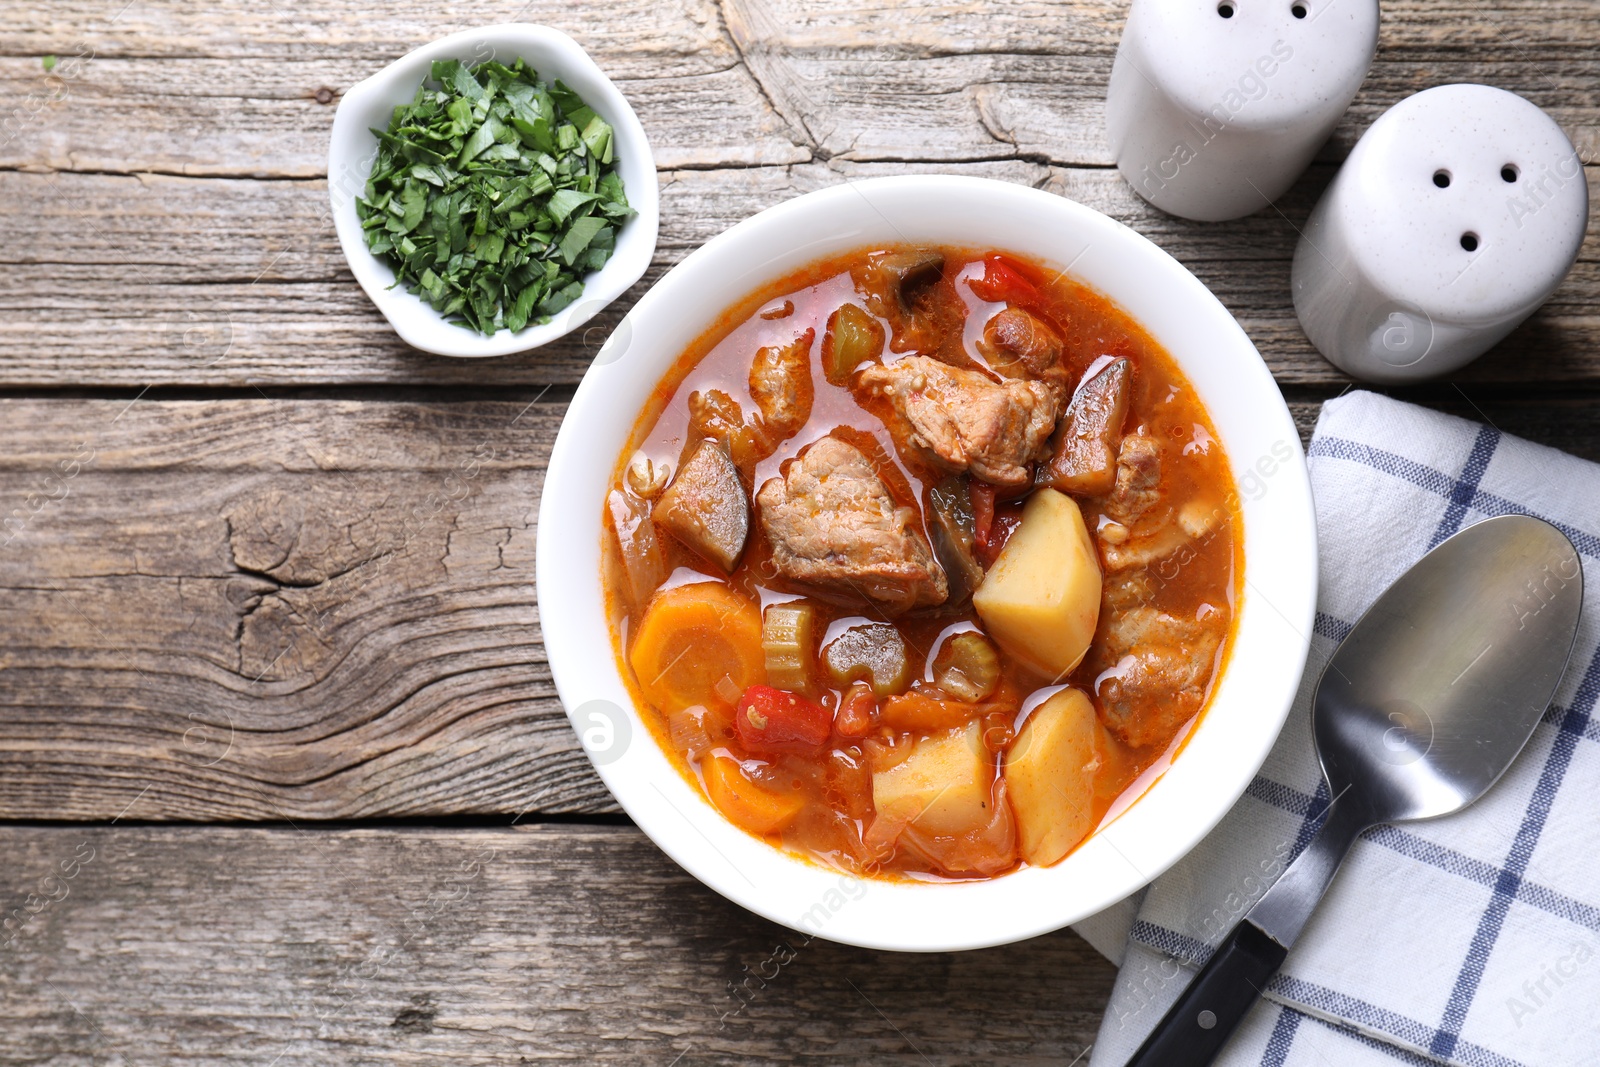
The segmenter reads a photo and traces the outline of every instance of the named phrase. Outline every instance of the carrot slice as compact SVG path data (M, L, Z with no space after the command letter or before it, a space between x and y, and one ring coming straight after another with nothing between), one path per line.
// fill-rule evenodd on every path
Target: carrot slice
M702 764L707 795L721 813L737 826L756 834L771 834L782 830L798 815L805 801L799 795L774 793L758 785L747 776L739 762L731 757L714 755Z
M705 706L726 718L749 685L763 683L765 675L760 608L722 584L708 582L675 587L658 594L643 617L628 658L649 701L667 714L694 705Z
M962 726L985 710L986 706L933 695L913 689L907 693L890 696L883 702L880 712L881 723L897 731L918 732L931 732Z

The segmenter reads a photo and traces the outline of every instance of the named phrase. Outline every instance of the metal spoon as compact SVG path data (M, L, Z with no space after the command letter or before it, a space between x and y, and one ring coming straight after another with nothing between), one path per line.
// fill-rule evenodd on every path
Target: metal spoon
M1277 882L1223 940L1212 957L1131 1059L1128 1067L1202 1067L1212 1063L1300 935L1358 834L1374 825L1439 817L1466 808L1493 785L1524 747L1552 698L1573 649L1583 597L1581 562L1569 539L1551 524L1529 516L1511 515L1481 521L1443 542L1404 574L1365 613L1331 659L1318 685L1312 713L1316 746L1333 801L1319 833Z

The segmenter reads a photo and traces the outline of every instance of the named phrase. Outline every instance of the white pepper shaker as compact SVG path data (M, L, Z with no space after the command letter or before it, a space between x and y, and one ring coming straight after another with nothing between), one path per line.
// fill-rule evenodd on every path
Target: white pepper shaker
M1140 196L1170 214L1205 221L1234 219L1264 208L1291 186L1334 129L1362 82L1375 54L1379 14L1377 0L1133 0L1112 70L1106 102L1108 132L1119 170Z
M1310 216L1293 258L1292 287L1297 314L1308 337L1331 363L1355 377L1382 383L1413 381L1455 371L1488 350L1548 299L1575 261L1586 230L1589 202L1581 160L1560 127L1534 104L1513 93L1482 85L1456 84L1432 88L1406 98L1379 117L1362 137Z

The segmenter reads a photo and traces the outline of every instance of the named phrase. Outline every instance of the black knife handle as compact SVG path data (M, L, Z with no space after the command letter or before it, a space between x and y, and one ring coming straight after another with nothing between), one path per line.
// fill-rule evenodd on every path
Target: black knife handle
M1186 988L1132 1058L1126 1067L1209 1067L1287 956L1288 951L1247 920L1235 926L1191 984Z

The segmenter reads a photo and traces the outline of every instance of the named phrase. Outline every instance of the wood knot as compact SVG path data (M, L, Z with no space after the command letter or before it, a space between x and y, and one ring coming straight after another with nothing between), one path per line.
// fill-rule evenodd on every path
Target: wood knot
M427 1033L433 1031L437 1013L429 999L424 997L414 999L413 1005L400 1010L390 1025L393 1029L408 1033Z
M337 95L334 89L324 86L316 89L312 95L316 102L322 105L327 105L332 103Z
M273 489L262 495L249 494L233 502L224 512L230 548L236 569L246 573L257 573L274 580L299 578L289 558L301 541L301 531L304 519L304 494Z

